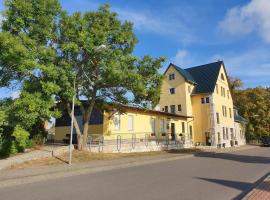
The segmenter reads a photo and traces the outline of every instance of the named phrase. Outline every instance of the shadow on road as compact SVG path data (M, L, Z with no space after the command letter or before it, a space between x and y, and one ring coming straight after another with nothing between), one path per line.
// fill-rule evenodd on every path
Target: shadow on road
M260 178L260 179L253 183L245 182L236 181L220 179L215 179L199 177L194 177L197 179L198 179L210 182L217 184L219 184L228 187L237 189L241 191L242 191L242 193L235 197L234 200L238 200L243 199L244 196L248 193L254 188L262 182L270 173L267 173L267 174ZM261 187L257 189L267 191L269 192L270 191L266 188Z
M270 164L270 157L255 156L247 155L241 155L226 153L197 153L193 155L196 157L200 157L213 158L229 160L234 161L246 163L255 163L266 164Z

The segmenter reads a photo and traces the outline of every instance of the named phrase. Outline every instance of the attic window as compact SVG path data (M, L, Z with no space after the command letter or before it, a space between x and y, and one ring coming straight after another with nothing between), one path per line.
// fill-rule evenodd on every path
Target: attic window
M225 74L221 73L221 79L224 80L225 80L224 75Z
M169 74L169 80L174 80L175 78L175 74Z

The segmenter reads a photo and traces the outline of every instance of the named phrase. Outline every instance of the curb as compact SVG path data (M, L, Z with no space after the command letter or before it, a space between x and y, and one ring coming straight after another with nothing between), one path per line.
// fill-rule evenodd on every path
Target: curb
M263 176L258 180L254 183L252 185L246 192L244 192L235 198L233 199L236 200L246 200L250 197L257 187L258 187L266 180L270 177L270 172L268 173Z
M46 174L42 174L36 175L17 178L5 179L7 180L0 181L0 188L2 188L21 185L23 184L27 184L41 181L50 180L58 178L70 177L80 175L99 172L108 171L118 169L123 169L129 167L133 167L145 165L150 164L159 163L168 161L172 161L184 159L194 157L194 156L195 155L192 154L188 155L176 156L168 158L157 159L142 161L139 162L135 161L127 163L118 164L111 166L104 166L88 168L74 169L69 169L65 171Z

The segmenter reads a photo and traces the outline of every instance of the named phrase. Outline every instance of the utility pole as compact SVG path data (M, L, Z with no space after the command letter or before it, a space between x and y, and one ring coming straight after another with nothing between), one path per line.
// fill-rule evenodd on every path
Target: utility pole
M75 97L76 93L75 89L75 85L76 75L74 78L73 88L74 86L74 93L72 103L72 110L71 123L70 138L69 153L69 164L71 164L72 160L72 149L73 151L72 147L73 143L72 145L73 135L73 131L74 127L73 129L74 119L74 111Z

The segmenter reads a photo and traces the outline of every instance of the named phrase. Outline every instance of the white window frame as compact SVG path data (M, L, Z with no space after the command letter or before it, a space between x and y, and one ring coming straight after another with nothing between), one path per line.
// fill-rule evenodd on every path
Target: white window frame
M151 129L152 133L155 133L156 131L156 119L155 118L151 118Z
M119 131L121 127L121 115L119 113L115 113L114 116L113 120L114 128L115 131ZM118 125L116 125L116 123L118 120Z
M134 130L134 116L133 115L128 115L128 131L133 131ZM130 122L131 122L131 125L130 125ZM130 120L132 120L130 121ZM132 126L130 127L130 126Z
M162 119L160 121L160 132L163 133L165 132L165 121L166 120Z

